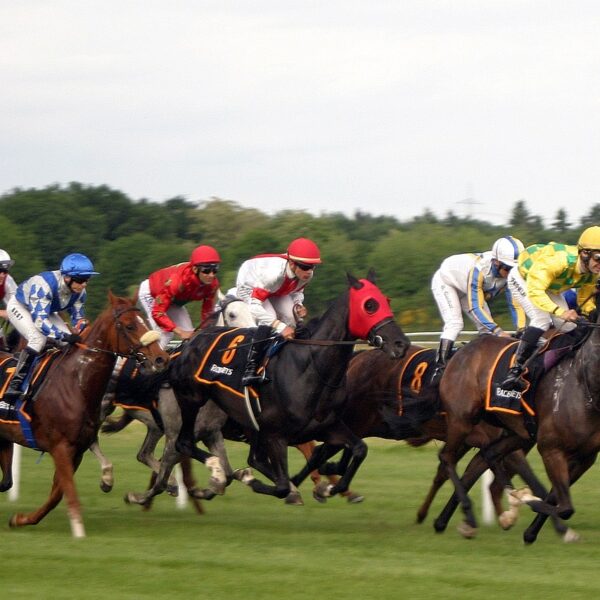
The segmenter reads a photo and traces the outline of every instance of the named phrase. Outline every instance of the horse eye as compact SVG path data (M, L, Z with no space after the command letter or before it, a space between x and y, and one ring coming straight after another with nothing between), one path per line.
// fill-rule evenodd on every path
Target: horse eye
M367 313L370 314L374 314L379 308L379 304L377 300L370 298L372 299L367 300L364 306Z
M136 328L134 324L130 323L126 325L126 329L129 331L134 331Z

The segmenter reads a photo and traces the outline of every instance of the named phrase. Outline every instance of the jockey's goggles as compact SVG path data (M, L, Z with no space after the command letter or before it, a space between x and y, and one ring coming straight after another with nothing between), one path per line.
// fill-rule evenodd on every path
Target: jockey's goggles
M83 284L88 282L90 278L90 276L69 276L71 277L71 281L76 283L79 284Z
M209 274L213 273L215 274L217 273L219 269L219 265L217 264L198 264L200 265L196 265L202 274Z
M295 262L295 265L299 268L304 271L314 270L316 265L314 264L309 264L297 262Z
M0 272L8 273L11 266L11 263L7 262L0 262Z
M585 259L586 260L592 259L596 262L600 262L600 251L596 250L584 250L581 252Z
M0 273L4 273L5 274L9 272L9 269L7 268L3 268L5 267L0 266Z
M510 271L512 268L513 267L504 263L500 262L497 269L502 270Z

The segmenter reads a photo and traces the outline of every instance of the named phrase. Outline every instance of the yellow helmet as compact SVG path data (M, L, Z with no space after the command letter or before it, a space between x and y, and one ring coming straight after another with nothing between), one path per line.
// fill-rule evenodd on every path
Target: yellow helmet
M582 232L578 241L578 250L600 250L600 226L593 226L589 227Z

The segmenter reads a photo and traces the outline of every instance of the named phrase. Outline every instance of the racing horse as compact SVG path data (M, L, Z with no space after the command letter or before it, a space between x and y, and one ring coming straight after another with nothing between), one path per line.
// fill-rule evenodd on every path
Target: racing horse
M360 338L367 338L370 344L382 349L390 358L401 358L410 342L395 322L387 299L374 283L374 274L371 270L365 279L358 279L348 274L349 289L336 299L321 318L314 319L306 325L310 338L285 344L269 359L268 378L259 388L261 410L252 415L232 392L224 386L210 385L194 377L199 364L211 349L219 349L220 330L205 332L191 340L169 370L168 378L176 395L182 416L182 426L175 444L166 443L159 475L154 486L143 494L129 493L125 501L144 505L151 498L165 489L166 481L179 452L207 464L213 473L212 487L222 494L224 478L215 465L215 457L195 446L193 430L199 408L211 399L249 435L250 450L248 464L271 480L274 485L263 483L245 469L240 478L255 492L285 498L290 491L287 457L287 447L317 439L325 442L325 452L316 450L309 462L314 470L322 456L327 458L345 447L351 448L351 457L344 475L330 490L330 496L346 491L353 476L367 454L366 444L348 429L339 416L345 400L345 373L352 354L353 342Z
M402 360L390 362L380 351L360 352L351 361L347 373L348 395L342 418L354 433L360 437L377 437L394 440L405 440L412 445L420 445L432 439L445 441L447 435L445 417L439 412L440 404L436 388L427 387L426 357L419 362L408 380L403 382L407 365L412 358L417 359L427 349L412 344ZM502 428L486 423L479 423L465 440L460 457L472 448L484 447L502 435ZM514 452L505 458L511 473L520 475L536 494L544 494L545 490L532 471L522 452ZM503 510L501 504L503 489L494 479L491 491L499 523L505 530L513 525L518 515L516 507L511 505L508 510ZM429 494L417 513L417 522L423 522L436 492L448 478L446 470L440 466ZM489 466L478 453L466 468L464 477L474 483ZM576 534L556 519L555 528L567 541L573 541ZM437 531L444 530L452 512L437 519L434 525ZM329 463L320 471L335 474L341 467L336 463ZM320 494L328 484L320 483L315 493Z
M142 399L142 403L128 398L126 393L119 392L120 387L117 385L119 374L115 368L115 380L111 386L111 392L106 394L102 402L103 414L101 432L106 433L115 433L122 430L133 420L137 420L146 426L146 435L137 454L137 460L150 468L153 472L152 486L158 472L160 462L154 457L154 452L166 429L176 434L181 426L181 419L177 405L170 389L160 389L156 404L162 425L157 423L152 413L139 404L147 404L149 399ZM231 482L233 471L229 464L221 431L227 422L227 415L210 400L199 410L194 430L195 439L204 443L210 452L217 455L224 465L227 481ZM256 326L248 304L233 295L228 294L220 299L213 314L203 321L199 329L214 326L222 326L248 328ZM113 467L102 451L97 440L90 448L101 464L101 476L100 486L103 492L111 492L114 482ZM184 457L181 463L184 486L191 491L190 496L197 512L202 514L203 510L198 499L203 494L196 492L196 485L189 462L189 457ZM350 490L341 493L351 504L363 501L363 496ZM286 498L286 504L303 504L299 490L293 490ZM306 458L311 456L314 445L314 441L296 446ZM178 483L172 474L167 485L167 492L173 495L178 494ZM115 406L120 406L124 412L118 420L104 418L114 411ZM319 480L318 474L314 473L310 475L314 482ZM330 476L330 482L337 483L337 476Z
M589 328L588 335L578 342L564 358L543 374L532 391L537 429L537 446L552 486L550 493L544 499L525 497L523 501L539 514L524 534L524 542L532 543L549 515L569 519L575 511L569 489L595 462L600 446L600 334L597 318L595 323L578 322L578 326ZM482 417L486 383L495 358L506 342L499 337L483 336L464 347L449 363L440 385L440 396L447 415L448 439L440 454L440 460L448 471L468 525L476 529L476 523L467 489L456 473L456 451ZM511 489L500 459L516 447L526 449L533 445L533 440L525 426L522 415L496 413L496 417L509 433L483 449L486 460L503 485Z
M99 425L101 401L118 356L134 357L144 372L157 372L167 365L168 355L159 347L157 334L150 331L135 306L135 299L118 297L109 292L109 305L85 332L83 342L63 349L49 365L46 373L38 388L32 390L34 402L29 415L29 432L24 431L18 421L0 421L0 437L3 445L15 443L47 452L52 456L55 472L50 495L42 506L28 514L14 514L9 521L10 528L38 524L61 501L63 494L67 500L69 520L73 537L80 538L86 536L74 476L84 454L96 436ZM0 353L0 359L9 359L11 355Z

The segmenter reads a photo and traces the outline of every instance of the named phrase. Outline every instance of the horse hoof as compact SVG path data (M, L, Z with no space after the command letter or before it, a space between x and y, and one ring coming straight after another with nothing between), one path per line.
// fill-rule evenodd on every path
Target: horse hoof
M581 538L579 534L569 527L563 536L563 542L568 543L574 543L579 542Z
M188 493L190 497L196 500L212 500L217 494L213 490L209 489L189 488Z
M100 484L100 488L102 492L107 493L111 492L113 488L113 486L112 484L108 484L104 482L101 482Z
M321 502L325 502L328 497L331 497L331 490L335 487L331 484L325 482L321 482L313 489L313 496L316 500Z
M357 493L351 492L347 497L348 504L349 503L354 504L362 503L365 499L366 498L362 495Z
M233 472L233 477L244 484L249 485L254 479L254 477L251 468L245 468L243 469L238 469Z
M173 497L178 497L179 493L179 490L178 485L167 485L166 490L167 494Z
M476 536L477 532L477 528L472 526L467 523L463 521L458 525L457 530L461 536L467 539L472 539Z
M510 511L505 511L499 515L498 520L500 527L504 530L509 530L515 524L517 520L517 516L513 512L509 510Z
M326 503L327 499L327 498L320 495L319 494L316 490L315 491L314 489L312 494L314 499L318 502L323 504Z
M19 516L18 514L14 514L10 516L8 524L10 528L16 528L21 526L19 522Z
M143 502L138 494L131 492L127 492L124 497L124 502L129 505L136 504L145 507L149 506L150 502L150 498L144 501Z
M446 529L447 525L448 524L443 522L436 520L433 525L434 526L434 530L438 533L443 533Z
M290 505L304 505L303 499L302 498L299 492L290 492L286 497L284 503Z

